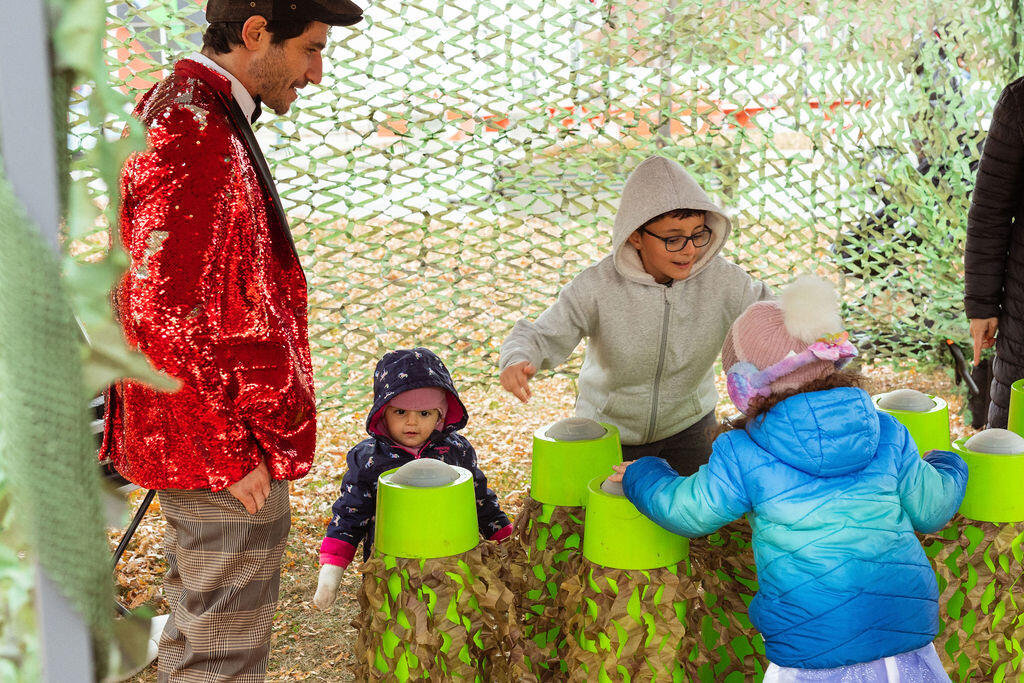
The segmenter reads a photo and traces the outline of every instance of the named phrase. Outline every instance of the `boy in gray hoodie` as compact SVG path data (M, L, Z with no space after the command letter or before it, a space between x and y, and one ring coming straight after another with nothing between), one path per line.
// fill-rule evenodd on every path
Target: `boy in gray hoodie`
M712 368L731 323L752 303L772 297L769 289L719 254L731 231L731 222L678 163L658 156L647 158L632 171L625 185L613 229L611 254L583 271L562 289L556 302L535 320L520 319L502 346L499 360L501 386L526 403L531 395L528 383L538 369L552 369L565 361L584 337L588 342L578 382L576 415L615 425L620 430L624 461L650 455L664 458L681 475L690 475L708 461L717 395Z

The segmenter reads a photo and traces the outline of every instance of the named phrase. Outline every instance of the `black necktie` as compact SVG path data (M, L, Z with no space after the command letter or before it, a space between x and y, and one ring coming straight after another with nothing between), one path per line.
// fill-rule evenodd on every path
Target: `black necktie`
M250 124L254 124L260 116L262 112L261 103L261 98L257 95L254 99L254 108L252 113L250 117Z

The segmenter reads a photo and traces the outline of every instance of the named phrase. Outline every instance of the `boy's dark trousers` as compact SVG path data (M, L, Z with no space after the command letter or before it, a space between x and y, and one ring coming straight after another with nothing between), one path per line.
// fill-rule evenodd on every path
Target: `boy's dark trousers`
M676 434L648 444L622 446L623 461L631 461L647 456L662 457L679 475L688 476L696 473L700 466L707 463L710 455L714 431L718 424L713 411L691 426Z

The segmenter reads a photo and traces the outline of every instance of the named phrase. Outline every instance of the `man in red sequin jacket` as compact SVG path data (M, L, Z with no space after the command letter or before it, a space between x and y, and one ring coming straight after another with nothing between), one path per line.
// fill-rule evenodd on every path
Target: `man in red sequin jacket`
M128 158L122 173L121 236L131 264L113 298L126 336L156 367L182 382L177 393L162 393L128 380L110 388L103 451L121 474L138 485L160 491L161 508L167 519L165 594L173 612L159 641L160 680L200 675L202 680L263 680L269 653L270 625L278 593L280 561L290 526L289 480L306 475L314 457L316 422L313 380L308 340L306 282L274 182L251 128L263 104L283 115L306 83L320 83L329 27L358 23L362 11L349 0L209 0L203 51L175 64L173 73L143 96L134 112L147 129L147 149Z

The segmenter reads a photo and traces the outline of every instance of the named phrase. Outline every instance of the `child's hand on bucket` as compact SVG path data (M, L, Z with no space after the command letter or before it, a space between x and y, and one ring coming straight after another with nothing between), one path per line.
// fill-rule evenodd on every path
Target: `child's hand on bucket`
M617 482L621 482L627 468L632 462L626 462L619 464L613 466L614 473L607 478L608 481Z
M342 576L345 570L342 566L330 564L323 564L320 569L317 588L313 600L315 606L322 610L326 610L332 605L336 598L339 589Z

